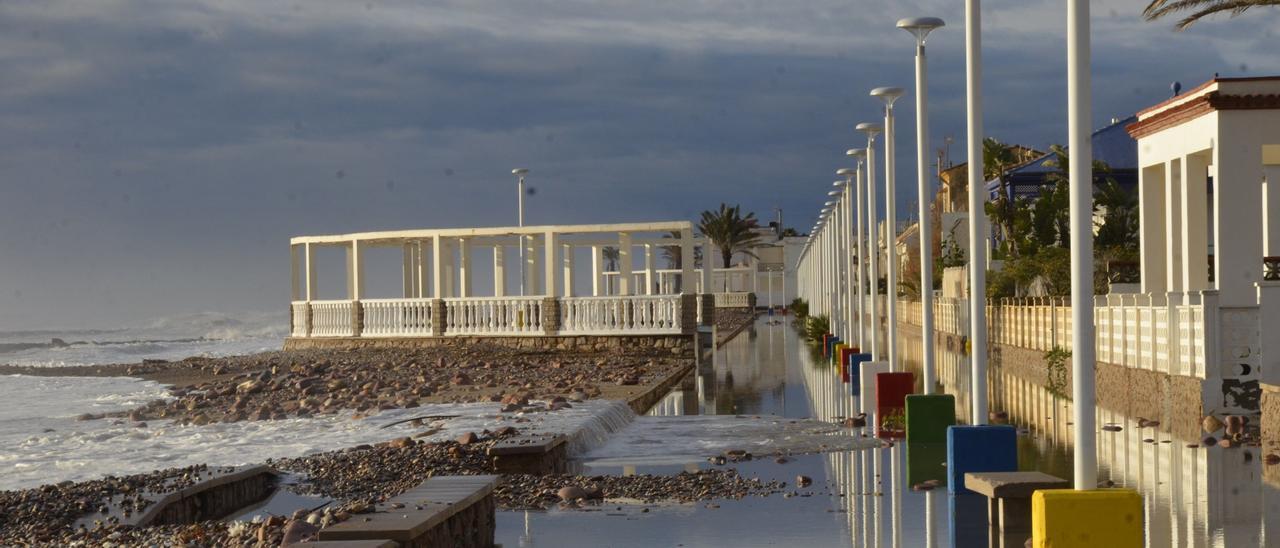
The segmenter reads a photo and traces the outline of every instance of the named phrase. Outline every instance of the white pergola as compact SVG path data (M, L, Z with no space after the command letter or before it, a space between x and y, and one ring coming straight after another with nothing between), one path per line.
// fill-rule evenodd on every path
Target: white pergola
M292 337L602 334L690 333L702 316L700 291L714 287L714 274L720 274L726 287L746 283L729 284L746 269L713 269L714 248L702 238L694 237L692 223L685 221L637 223L400 230L292 238ZM365 254L375 247L401 250L402 285L399 298L373 299L366 291ZM345 299L319 300L315 253L324 246L346 250ZM673 248L678 249L678 269L658 269L654 253ZM491 284L477 280L475 256L493 257ZM746 293L721 295L716 304L747 306ZM590 263L585 269L574 263L577 249L590 248ZM606 272L606 247L617 251L616 270ZM514 291L508 287L508 268L524 272ZM695 248L702 245L705 258L700 273L695 272ZM590 295L580 295L577 282L590 276ZM525 265L511 260L523 245ZM642 256L643 268L634 266Z

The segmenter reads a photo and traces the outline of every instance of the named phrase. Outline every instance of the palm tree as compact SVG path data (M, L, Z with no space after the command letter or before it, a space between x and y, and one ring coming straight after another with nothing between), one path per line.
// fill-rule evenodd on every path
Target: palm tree
M602 255L606 262L606 267L607 271L618 271L618 264L620 257L620 252L617 247L607 246L601 250Z
M662 255L667 264L669 269L681 269L683 265L682 260L682 253L680 245L675 244L661 246ZM702 260L702 251L700 247L694 247L694 268L701 268ZM672 231L667 234L663 234L663 238L680 239L681 235L679 231Z
M754 257L752 249L761 243L759 235L754 231L757 224L754 213L748 212L745 217L741 215L739 205L729 207L722 202L718 211L709 210L702 212L699 230L716 245L720 252L724 268L730 268L733 254L741 252Z
M1014 204L1010 196L1006 174L1009 167L1017 163L1017 158L1012 147L992 138L986 138L983 142L983 167L984 179L989 180L994 178L999 180L999 195L987 205L986 212L999 232L1003 241L1010 246L1009 251L1016 255L1017 249L1013 237L1015 212ZM985 190L985 185L969 184L971 192L981 192Z
M1280 6L1280 0L1152 0L1142 13L1149 22L1179 12L1192 12L1176 24L1176 29L1181 30L1186 29L1199 20L1208 16L1229 11L1232 17L1242 14L1251 7L1264 6Z

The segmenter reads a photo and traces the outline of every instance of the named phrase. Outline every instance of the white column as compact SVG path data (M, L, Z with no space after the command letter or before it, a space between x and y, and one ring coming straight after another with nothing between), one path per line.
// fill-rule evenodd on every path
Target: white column
M303 264L302 254L304 250L302 245L290 245L291 273L291 301L300 301L303 292L301 279Z
M543 250L542 254L543 264L543 270L545 278L545 290L544 295L548 297L556 297L559 289L559 285L557 277L557 268L556 251L559 246L556 233L552 231L546 231L543 237Z
M602 284L603 268L602 264L603 258L602 250L601 246L593 246L591 248L592 296L602 296Z
M442 242L439 235L433 235L432 240L432 264L433 274L432 276L433 290L432 298L440 299L445 297L444 290L444 278L442 274L443 253L442 252Z
M530 235L528 240L530 249L527 255L527 260L530 266L531 282L529 293L537 295L546 293L539 293L540 290L545 292L544 282L550 283L550 280L544 280L545 267L545 263L548 259L544 255L545 246L537 246L537 235Z
M358 240L353 240L347 249L348 293L349 300L360 300L364 292L363 279L363 263L361 255L361 242Z
M472 287L471 246L469 242L466 238L459 238L457 243L459 251L459 272L458 277L459 297L472 297Z
M1207 158L1203 155L1187 155L1182 157L1182 173L1180 189L1181 217L1180 255L1183 261L1182 287L1185 292L1208 289L1207 236L1208 232L1207 215Z
M414 290L416 286L414 278L414 249L411 243L405 242L401 244L402 252L402 298L412 298Z
M1074 456L1074 483L1077 490L1095 489L1097 485L1095 366L1095 345L1093 309L1092 160L1091 139L1091 98L1089 0L1068 0L1067 18L1068 30L1068 123L1070 152L1070 193L1072 340L1074 433L1076 437Z
M415 243L416 251L416 282L417 286L415 295L420 298L427 297L427 278L428 272L426 254L424 247L426 244L420 240Z
M631 237L629 233L619 233L619 258L618 263L619 295L632 295L633 291L631 287L632 283L632 248Z
M1157 164L1140 168L1139 173L1140 232L1141 270L1141 292L1146 293L1162 293L1167 291L1167 255L1165 226L1163 218L1166 214L1165 163Z
M870 351L873 360L881 360L883 356L879 349L878 334L879 327L878 284L879 273L878 262L879 257L877 216L877 195L876 188L877 184L875 168L875 132L868 132L868 141L866 156L867 174L866 183L867 217L868 221L867 232L867 255L869 275L868 286L871 295L870 304L870 319L871 325L868 331Z
M925 43L921 40L917 43L916 68L916 107L917 151L918 229L920 272L921 320L923 387L924 394L933 394L936 380L934 338L933 295L932 221L930 207L932 195L930 191L931 174L928 168L928 159L931 155L929 144L927 98L927 61Z
M523 233L520 237L520 245L522 246L523 254L522 272L523 278L524 296L536 294L538 273L535 254L534 244L532 235L524 235Z
M563 262L563 291L562 296L569 297L575 296L576 292L574 286L575 277L573 272L574 268L574 250L573 246L567 244L562 246Z
M305 287L305 301L313 301L318 290L316 275L313 262L314 258L314 248L312 243L304 243L305 251L305 274L306 278Z
M701 273L701 293L706 294L711 294L715 292L712 287L712 283L714 262L714 253L710 243L710 239L704 236L702 240L702 253L703 257Z
M505 266L507 259L507 247L499 243L493 247L493 256L494 260L493 275L493 292L494 296L501 297L506 295L505 286Z
M896 168L893 106L889 105L885 111L885 144L884 148L885 168L885 198L886 210L885 219L886 231L885 235L887 279L886 292L887 354L890 370L894 372L901 371L902 367L897 355L897 292L899 264L896 243L896 193L895 188Z
M652 295L654 290L653 284L654 280L653 258L653 245L646 243L644 246L645 253L644 260L645 274L644 278L646 287L642 294L647 295Z
M692 234L692 229L681 229L680 235L681 271L681 294L695 294L694 271L694 242Z
M456 281L454 244L449 240L443 238L440 242L442 249L442 257L443 261L439 270L443 278L444 298L452 298L457 296L456 291Z
M1262 210L1267 213L1262 216L1264 241L1264 256L1280 256L1280 212L1280 189L1280 165L1267 165L1263 167L1265 179L1263 186Z
M1215 146L1213 165L1217 168L1214 179L1215 227L1215 281L1220 297L1220 307L1244 307L1257 306L1257 293L1254 284L1262 279L1263 224L1262 189L1263 165L1259 148L1243 146ZM1267 211L1268 216L1275 215L1275 210Z
M867 352L865 317L864 311L866 288L865 247L863 219L865 206L863 188L863 162L859 159L855 177L854 197L856 201L855 244L856 273L851 277L857 285L856 290L857 305L855 308L858 319L856 323L857 333L856 341L861 352Z
M1181 179L1181 159L1174 159L1166 162L1165 167L1165 192L1166 198L1165 223L1166 245L1165 253L1168 267L1166 274L1166 286L1169 292L1180 292L1185 290L1182 284L1184 267L1186 258L1181 255L1182 250L1181 233L1182 210L1180 197Z

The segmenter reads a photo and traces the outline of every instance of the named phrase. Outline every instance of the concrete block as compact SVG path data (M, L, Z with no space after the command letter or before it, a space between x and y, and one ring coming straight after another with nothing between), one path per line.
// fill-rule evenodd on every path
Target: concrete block
M861 410L868 413L868 420L874 420L875 406L875 381L876 375L890 371L888 361L868 361L860 364L858 372L859 384L858 388ZM873 421L867 424L875 424Z
M1001 472L1018 471L1016 429L1008 425L981 425L961 426L957 425L947 428L948 489L954 494L965 494L974 493L964 487L964 474L972 472Z
M884 438L903 438L906 434L905 407L905 399L914 389L914 377L912 373L906 372L894 372L876 374L875 383L877 420L876 425L876 436Z
M907 396L905 401L906 413L906 439L908 443L934 443L945 445L947 438L947 428L955 424L955 399L953 395L947 394L913 394Z
M948 525L952 542L951 546L958 547L986 547L991 545L990 540L991 535L987 520L988 510L986 498L976 494L953 494L948 497Z
M1105 489L1083 490L1056 489L1036 491L1032 497L1032 546L1038 548L1063 548L1104 546L1119 548L1140 547L1144 546L1144 512L1141 494L1131 489Z
M935 481L944 486L947 480L946 465L946 441L938 443L916 442L906 444L906 483L911 486L927 481Z
M849 381L851 385L851 395L857 396L860 392L860 372L862 364L871 361L871 354L855 353L850 356L850 361L848 369L849 375Z

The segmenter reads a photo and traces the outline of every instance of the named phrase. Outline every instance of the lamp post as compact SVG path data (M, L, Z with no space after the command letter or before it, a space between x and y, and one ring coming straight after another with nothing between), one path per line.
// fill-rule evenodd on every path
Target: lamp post
M886 206L885 221L887 232L885 236L887 270L886 304L887 310L886 318L887 326L887 354L890 370L896 372L900 369L897 353L897 330L896 297L899 267L895 240L896 236L895 150L894 135L894 103L903 93L902 88L890 87L880 87L872 90L869 95L881 99L885 106L885 178Z
M863 178L862 171L864 159L866 155L865 149L848 149L845 154L857 160L854 176L856 180L853 186L853 192L855 217L853 224L856 243L853 258L856 268L854 279L857 283L856 294L857 304L855 309L859 319L856 323L858 330L857 340L860 351L865 352L867 348L865 341L865 294L866 278L863 218L864 214Z
M834 268L834 258L838 253L836 235L836 201L829 200L824 203L825 207L823 211L826 221L823 232L827 242L825 270L827 274L828 282L827 286L826 299L828 310L829 330L834 334L839 332L838 327L839 322L838 293L837 285L838 273Z
M945 25L941 19L933 17L900 19L896 25L910 33L916 38L915 74L916 96L916 106L918 201L919 216L917 233L919 241L922 352L923 388L925 394L933 394L936 374L935 369L933 294L932 221L929 209L931 184L927 169L929 148L927 97L927 63L925 43L930 32Z
M975 182L983 180L983 132L981 88L980 0L967 0L965 9L967 124L967 153L969 189L968 203L969 215L969 283L971 386L971 425L985 425L988 421L987 368L987 355L988 339L986 319L986 240L988 232L984 193Z
M869 286L871 294L870 304L871 328L869 334L872 360L880 360L878 327L880 321L878 311L878 286L879 274L878 261L879 253L877 231L875 153L875 139L884 129L879 123L858 123L855 129L867 135L867 145L865 152L867 167L866 185L867 189L866 199L868 224L867 229L867 247L869 278Z
M1095 339L1093 309L1092 157L1091 142L1090 12L1088 0L1067 0L1068 72L1068 123L1070 151L1069 166L1069 185L1071 246L1070 257L1071 267L1073 402L1076 442L1074 454L1074 486L1078 491L1096 488L1097 473L1095 415Z
M856 342L861 350L861 325L862 319L860 315L861 304L855 300L856 289L855 284L861 279L855 272L855 268L857 257L858 240L860 232L854 232L854 211L857 206L853 201L854 196L853 185L853 179L856 174L856 170L849 168L842 168L836 171L836 175L844 177L844 181L837 181L832 184L839 187L843 195L844 211L844 226L842 230L846 243L846 252L841 258L846 274L843 281L846 289L845 296L847 314L850 318L846 331L846 339L851 346Z
M518 204L518 227L524 227L524 206L525 184L525 175L530 171L526 168L517 168L512 170L512 174L517 176ZM527 265L525 264L526 258L526 237L522 232L519 236L520 246L519 245L520 274L520 296L526 296L526 275Z
M843 258L847 252L845 233L844 211L846 208L841 197L842 193L837 190L829 190L827 196L831 199L833 224L832 231L833 250L831 267L834 275L834 285L833 289L837 313L833 318L833 332L847 342L847 332L846 279L843 264Z

